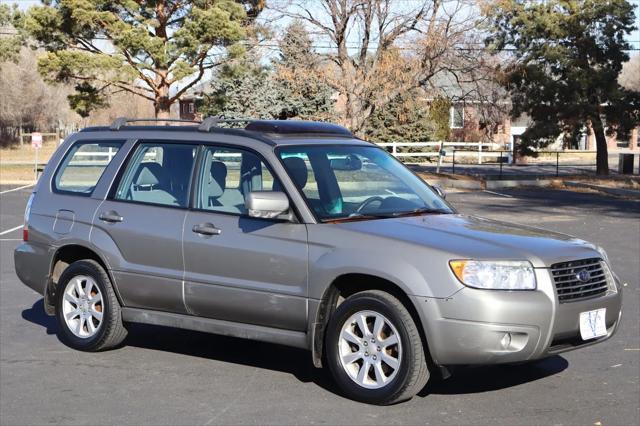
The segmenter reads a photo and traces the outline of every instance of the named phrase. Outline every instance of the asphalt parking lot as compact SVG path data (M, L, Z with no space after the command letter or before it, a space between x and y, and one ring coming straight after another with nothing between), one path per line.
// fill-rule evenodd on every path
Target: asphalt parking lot
M43 313L41 297L20 283L14 272L12 252L22 234L19 228L30 188L9 192L10 187L1 186L0 197L0 424L354 424L574 424L631 425L640 423L640 311L640 203L591 194L535 189L450 194L449 199L461 212L543 227L584 238L603 246L608 251L613 267L625 284L623 321L617 335L607 342L526 365L463 368L447 381L429 384L414 400L391 407L368 406L345 399L336 393L328 374L313 367L307 351L168 328L134 325L122 349L94 354L72 351L57 340L55 321Z

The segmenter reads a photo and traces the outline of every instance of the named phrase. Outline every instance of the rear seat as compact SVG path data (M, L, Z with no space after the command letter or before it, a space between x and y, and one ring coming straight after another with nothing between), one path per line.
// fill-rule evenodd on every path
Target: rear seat
M164 174L164 169L159 163L152 162L142 164L135 181L132 192L132 200L153 203L178 205L177 199L171 194L163 188L162 182L166 182L163 178Z

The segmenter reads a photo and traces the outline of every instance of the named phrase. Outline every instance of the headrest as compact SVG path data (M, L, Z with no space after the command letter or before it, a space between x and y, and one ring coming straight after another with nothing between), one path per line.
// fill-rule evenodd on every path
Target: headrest
M307 183L308 175L308 170L305 162L302 158L298 157L288 157L283 159L285 166L294 182L299 189L303 189Z
M159 163L153 162L143 163L139 173L138 174L135 184L141 186L146 186L159 185L163 171L162 167Z
M211 197L220 197L224 192L226 187L227 167L223 162L219 161L212 161L210 171L211 177L209 182L208 195Z

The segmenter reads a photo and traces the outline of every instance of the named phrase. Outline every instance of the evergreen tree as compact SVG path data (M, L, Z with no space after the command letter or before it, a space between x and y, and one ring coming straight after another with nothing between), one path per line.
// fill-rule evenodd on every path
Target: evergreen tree
M626 136L631 128L639 123L640 93L621 87L617 79L622 67L629 58L626 52L630 47L624 37L633 31L634 14L632 5L627 0L549 0L542 2L518 0L497 0L486 10L493 34L486 41L494 49L512 48L514 61L503 69L505 86L510 92L513 103L512 115L516 117L526 112L534 122L522 136L520 151L526 154L532 152L531 148L544 146L562 135L569 137L577 134L587 124L595 134L597 149L597 174L608 174L608 154L605 132L616 133L619 138Z
M219 66L226 58L240 55L244 51L240 43L246 37L247 27L264 6L264 0L198 0L188 1L164 0L142 1L66 0L62 1L44 1L43 6L29 8L24 28L49 52L39 59L39 72L51 80L75 83L78 94L69 99L83 111L90 110L90 104L101 103L101 94L109 88L123 90L153 101L157 117L167 118L171 105L204 77L206 72ZM179 84L180 88L172 92L172 89Z

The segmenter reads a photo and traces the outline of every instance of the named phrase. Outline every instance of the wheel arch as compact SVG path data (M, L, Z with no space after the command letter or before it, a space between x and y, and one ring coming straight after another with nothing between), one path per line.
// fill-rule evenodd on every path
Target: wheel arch
M345 299L355 293L368 290L378 290L386 292L397 298L408 310L419 331L426 357L429 363L433 364L428 344L428 340L417 310L414 304L401 286L383 277L364 273L345 273L335 278L326 289L319 304L312 327L312 339L311 346L313 362L316 367L322 367L322 360L324 353L324 342L327 326L330 318L338 305Z
M122 300L117 289L113 276L107 263L97 252L97 250L82 244L74 242L58 247L52 257L49 272L49 277L44 294L44 302L45 310L49 315L53 315L55 310L56 292L59 278L67 267L74 262L87 259L96 261L106 272L113 284L114 290L120 304L122 304Z

